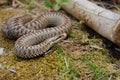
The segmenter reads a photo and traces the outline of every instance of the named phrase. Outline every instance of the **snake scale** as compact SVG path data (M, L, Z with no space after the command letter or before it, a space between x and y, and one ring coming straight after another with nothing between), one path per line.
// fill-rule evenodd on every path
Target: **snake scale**
M72 23L71 25L71 20L64 14L56 12L45 12L39 16L35 18L32 18L30 15L26 14L18 14L14 15L9 18L3 23L2 28L1 30L3 34L6 38L13 39L17 39L17 41L15 43L15 52L18 57L27 58L32 58L42 55L40 54L45 54L54 44L66 38L67 34L69 34L69 33L71 29Z

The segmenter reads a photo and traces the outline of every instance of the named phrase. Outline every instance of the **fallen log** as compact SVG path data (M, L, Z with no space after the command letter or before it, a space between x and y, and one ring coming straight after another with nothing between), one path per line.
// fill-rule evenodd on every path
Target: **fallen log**
M120 14L115 13L111 11L110 11L98 6L87 0L69 0L69 3L67 5L63 5L62 8L75 17L79 20L81 20L85 21L86 24L91 28L106 38L110 40L114 43L118 45L119 47L120 45Z
M7 0L0 0L0 5L5 5L9 3L9 1Z
M119 4L120 4L120 0L112 0L114 1Z

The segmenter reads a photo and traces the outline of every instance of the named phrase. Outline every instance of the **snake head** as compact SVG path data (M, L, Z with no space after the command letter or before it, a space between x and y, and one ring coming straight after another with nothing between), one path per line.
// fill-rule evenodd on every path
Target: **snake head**
M62 33L64 34L57 35L53 37L46 40L46 42L50 44L51 45L53 45L58 42L66 38L67 36L67 34L66 33Z

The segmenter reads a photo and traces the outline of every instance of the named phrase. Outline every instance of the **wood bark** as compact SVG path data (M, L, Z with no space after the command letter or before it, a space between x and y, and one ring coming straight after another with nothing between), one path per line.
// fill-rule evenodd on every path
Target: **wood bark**
M0 0L0 5L3 4L9 3L8 2L8 0Z
M86 24L91 28L106 38L110 40L116 44L120 46L120 14L115 13L111 11L110 11L98 6L87 0L69 0L69 4L62 6L62 8L72 15L76 17L78 20L82 20L85 21Z
M112 0L114 1L119 4L120 4L120 0Z

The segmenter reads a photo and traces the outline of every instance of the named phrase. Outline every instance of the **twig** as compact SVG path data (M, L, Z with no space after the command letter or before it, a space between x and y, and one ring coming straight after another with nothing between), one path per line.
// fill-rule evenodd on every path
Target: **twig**
M120 69L113 71L109 73L98 78L97 80L100 80L105 77L110 75L110 76L115 73L120 72ZM108 79L110 80L110 78Z

